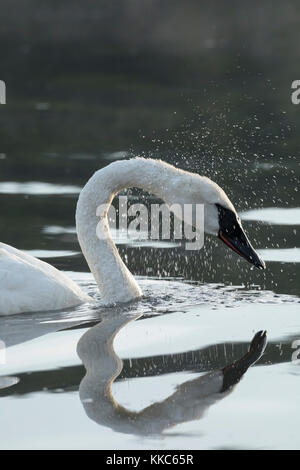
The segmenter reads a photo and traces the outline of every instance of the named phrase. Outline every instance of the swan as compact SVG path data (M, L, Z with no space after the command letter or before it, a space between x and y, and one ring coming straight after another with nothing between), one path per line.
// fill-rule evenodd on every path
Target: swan
M163 161L138 157L127 160L116 161L95 172L83 188L78 199L76 211L76 227L79 244L97 283L104 303L108 304L131 301L141 296L142 292L135 279L121 259L110 233L107 214L112 201L118 192L128 187L137 187L155 195L164 201L169 207L175 204L203 204L205 213L204 228L205 232L217 236L229 247L258 268L265 269L265 264L252 247L242 227L241 222L233 205L223 190L209 178L177 168ZM4 243L0 243L0 316L26 312L47 311L74 307L85 302L93 302L92 298L80 289L72 280L52 266L34 257Z

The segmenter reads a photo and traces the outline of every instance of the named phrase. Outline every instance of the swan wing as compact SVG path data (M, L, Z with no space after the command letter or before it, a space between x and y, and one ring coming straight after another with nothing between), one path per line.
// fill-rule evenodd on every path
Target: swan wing
M89 296L82 291L72 280L52 266L36 258L8 245L0 243L0 315L8 315L17 313L28 312L54 310L72 307L78 305L83 302L91 300Z

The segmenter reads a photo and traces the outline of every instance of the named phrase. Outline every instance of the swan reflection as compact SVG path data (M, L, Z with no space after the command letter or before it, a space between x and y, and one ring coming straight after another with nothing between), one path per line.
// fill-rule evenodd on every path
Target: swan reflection
M104 317L101 322L87 331L80 340L77 347L77 352L85 367L86 373L80 384L79 391L81 401L88 417L99 424L106 426L118 432L138 434L158 434L177 424L200 419L208 408L213 404L228 395L247 369L261 357L266 347L266 332L258 332L252 340L248 353L237 361L219 370L214 371L188 381L180 385L173 394L164 400L153 404L137 412L126 409L115 400L112 394L112 384L122 371L123 365L122 361L114 351L113 342L116 335L126 324L139 318L141 315L132 316L118 313L112 316Z
M19 382L19 378L18 377L10 376L0 376L0 390L5 389L17 384Z

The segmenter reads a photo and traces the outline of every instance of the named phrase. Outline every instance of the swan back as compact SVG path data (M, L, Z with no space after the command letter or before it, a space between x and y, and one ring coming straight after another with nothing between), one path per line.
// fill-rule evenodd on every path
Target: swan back
M0 315L7 315L25 312L42 311L73 307L85 301L91 300L70 278L52 266L34 257L8 245L0 242Z

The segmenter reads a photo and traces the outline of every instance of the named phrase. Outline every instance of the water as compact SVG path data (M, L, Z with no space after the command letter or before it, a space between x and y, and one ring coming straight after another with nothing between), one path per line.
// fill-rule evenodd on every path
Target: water
M198 2L191 2L192 8L170 7L167 1L159 15L143 14L137 5L104 16L95 4L86 16L62 3L54 17L49 1L41 13L34 16L37 27L32 30L30 7L23 15L10 17L11 8L3 8L5 25L0 42L4 79L7 85L7 104L0 109L0 240L35 255L64 271L98 302L94 305L85 304L72 310L0 317L0 339L6 343L5 360L0 347L0 448L193 449L286 448L299 449L299 386L300 364L294 360L300 338L299 187L299 109L290 102L290 84L298 75L298 5L273 5L278 17L257 2L234 5L235 11L213 3L199 9ZM159 157L177 166L209 176L223 187L241 215L248 236L268 265L265 271L254 269L218 241L206 235L204 250L187 253L178 242L118 237L118 250L143 289L144 297L130 306L102 308L98 291L77 243L74 216L79 191L94 171L111 162L133 155ZM219 370L244 355L255 332L267 329L269 345L260 361L250 369L229 395L212 393ZM152 196L133 190L127 193L130 203L156 201ZM111 2L107 9L118 8L119 2ZM138 43L131 38L138 32ZM134 29L141 24L143 33Z
M7 343L16 344L7 350L7 365L2 367L2 373L20 379L19 384L1 390L2 416L5 426L1 434L3 448L145 448L149 447L162 448L275 447L298 447L298 421L299 367L291 363L292 345L299 330L299 299L288 296L277 296L271 293L218 286L192 286L175 281L158 281L140 280L146 297L136 305L125 308L97 309L92 310L83 305L74 312L65 312L17 315L1 320L1 330ZM161 417L167 404L167 397L173 393L177 386L191 380L195 381L206 372L219 369L243 355L254 332L263 327L268 329L269 344L265 355L258 365L249 370L243 380L229 396L202 398L200 385L196 398L187 394L172 416L177 425L164 428ZM123 359L123 370L112 386L113 399L127 410L121 419L117 412L107 411L113 400L98 392L118 372L119 364L112 361L110 340L117 333L113 346L118 357ZM77 349L84 358L86 366L96 371L88 387L88 399L84 394L84 380L85 370L77 354ZM162 402L160 413L151 412L145 419L131 418L131 412L143 413L144 408L156 402ZM75 275L74 280L81 280L82 287L90 290L96 295L96 287L90 276ZM190 406L196 414L197 420L192 420ZM253 434L254 422L260 431Z
M2 448L104 448L110 449L143 448L171 449L182 448L298 448L300 443L298 433L299 419L299 365L292 363L293 343L300 338L299 295L297 280L299 265L298 248L285 248L279 243L257 247L268 263L265 273L251 270L248 264L226 251L226 246L213 243L210 237L206 237L204 253L193 253L187 258L184 250L174 244L147 240L139 242L130 236L117 239L120 249L134 272L140 272L138 279L144 294L142 300L126 306L102 308L96 283L87 269L76 241L75 226L69 223L70 217L61 225L62 220L56 214L61 204L74 205L77 196L60 191L49 196L53 209L53 216L39 222L38 230L33 207L45 201L44 184L35 185L42 192L31 191L29 182L27 191L33 197L27 201L27 215L37 231L35 238L31 241L31 227L27 238L20 232L18 246L66 271L71 278L98 301L95 305L84 304L73 310L17 315L0 318L1 339L7 344L6 364L0 365L1 374L0 387L2 425L0 433ZM263 358L249 370L230 394L206 393L201 378L211 371L218 371L246 353L253 334L262 328L268 331L268 346ZM259 231L261 239L278 226L281 231L291 227L287 237L297 225L293 212L279 208L275 225L264 217L264 211L241 213L245 226ZM170 396L176 392L177 387L190 381L192 387L179 396L170 414ZM163 279L148 273L151 268L153 273L159 260L165 272ZM12 197L22 200L25 195L18 190ZM191 262L193 275L188 278L187 269ZM85 377L86 369L91 371L89 380ZM116 404L123 410L121 414L115 409ZM172 275L177 264L177 276ZM16 219L25 215L16 213Z

